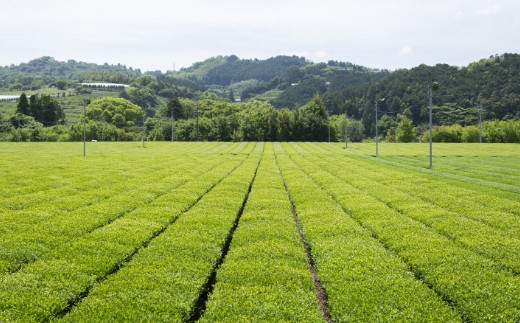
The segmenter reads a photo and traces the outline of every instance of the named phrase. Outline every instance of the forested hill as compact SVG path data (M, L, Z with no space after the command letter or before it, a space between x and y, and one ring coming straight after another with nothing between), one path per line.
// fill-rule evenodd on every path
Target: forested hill
M51 57L43 57L18 65L0 67L0 88L10 91L42 88L60 80L68 80L70 85L78 81L101 81L130 84L136 87L135 103L142 104L142 91L138 91L141 83L149 83L151 78L155 78L159 84L148 88L146 109L153 115L158 95L168 100L173 96L195 98L197 94L208 90L225 99L247 101L254 99L267 102L280 109L286 107L292 109L305 104L316 94L320 94L328 111L332 114L347 113L352 119L364 121L367 135L374 135L375 113L374 104L375 98L386 98L381 104L381 111L389 112L384 120L393 119L399 113L409 116L415 125L427 123L428 85L434 81L440 82L440 90L434 94L434 123L439 124L475 124L478 117L477 108L482 102L484 119L520 119L520 54L504 54L489 57L463 67L440 64L433 66L421 65L414 68L393 71L373 69L346 62L313 63L303 57L291 56L278 56L263 60L255 59L241 59L234 55L212 57L177 71L141 73L139 69L128 68L123 65L100 65L75 61L59 62Z
M417 125L428 122L428 85L435 81L439 82L440 86L438 91L433 94L434 116L434 123L440 125L458 124L463 125L476 124L479 118L478 109L482 102L483 112L482 116L484 120L501 119L520 119L520 54L504 54L490 57L471 64L466 67L459 67L442 64L431 66L421 65L409 70L405 69L395 71L380 81L347 88L340 91L326 93L327 101L342 104L349 116L355 119L363 119L365 126L375 131L373 126L375 119L375 100L385 98L383 102L379 103L381 111L390 112L389 116L394 116L398 113L405 113Z
M106 63L102 65L91 63L79 62L71 59L66 62L60 62L49 56L44 56L19 65L15 65L0 67L0 88L4 87L8 87L14 84L19 83L26 87L32 84L35 86L42 86L60 80L72 80L77 81L81 79L83 74L88 71L103 71L112 73L112 80L97 80L100 81L106 81L124 83L129 80L121 75L131 76L140 76L142 72L138 69L133 69L120 64L114 65L110 65Z
M233 98L238 97L243 101L257 99L268 102L278 108L286 107L291 108L305 104L316 94L322 94L332 91L338 91L350 87L377 81L390 74L388 70L372 69L347 62L330 61L326 63L314 63L307 60L303 57L291 56L278 56L264 60L252 59L241 59L234 55L213 57L192 65L177 72L169 73L171 77L188 79L201 85L227 93L228 87ZM337 106L332 111L340 111L341 107Z
M308 62L303 57L291 56L278 56L264 60L252 59L240 59L235 55L229 56L220 56L209 58L202 62L196 63L190 67L181 69L175 76L184 77L203 85L211 85L228 86L233 83L252 79L267 82L276 76L281 77L285 76L287 69L292 66L301 67L305 66Z

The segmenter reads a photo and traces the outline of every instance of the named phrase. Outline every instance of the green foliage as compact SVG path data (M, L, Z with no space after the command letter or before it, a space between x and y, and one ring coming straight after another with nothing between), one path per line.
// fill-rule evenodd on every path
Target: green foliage
M467 126L462 128L462 142L469 143L474 143L479 142L480 135L480 131L478 127L474 126Z
M270 101L275 107L280 108L286 107L292 109L296 106L303 105L309 101L316 95L325 93L326 89L326 84L324 79L317 76L312 75L308 75L299 83L295 83L288 87L277 99Z
M480 163L469 157L465 162L457 163L460 157L446 159L446 168L440 167L436 173L420 172L418 167L409 167L405 160L426 161L423 157L412 158L399 156L384 158L390 165L369 169L378 161L365 158L349 158L340 162L332 155L316 155L318 150L304 147L314 153L305 155L295 153L299 162L304 156L309 162L301 162L303 170L340 204L342 208L392 252L396 253L427 285L435 286L436 294L456 302L455 311L467 320L484 321L513 320L520 313L511 307L519 297L510 285L520 283L512 272L519 264L515 256L518 244L509 239L515 239L517 223L511 219L518 213L510 203L517 204L519 198L512 198L519 186L506 188L512 194L506 194L491 180L486 181L479 178L487 171L478 170ZM465 148L455 144L450 146L456 155L475 154L476 144ZM490 213L483 215L481 202L490 198L489 203L484 202ZM415 175L407 179L403 186L403 175L410 175L409 170ZM493 241L499 235L501 242L487 244L482 241ZM513 159L505 158L501 167L509 164ZM496 168L496 164L485 167L488 171ZM500 213L505 218L495 219ZM491 297L482 298L482 292ZM508 230L512 224L516 229ZM349 166L349 173L343 170ZM503 149L495 146L495 151Z
M283 144L284 154L278 154L281 172L286 182L306 239L312 252L321 282L327 292L332 320L336 322L357 321L370 322L382 317L390 321L419 321L431 319L442 321L457 321L457 315L431 290L410 275L407 265L391 254L366 228L350 209L345 208L346 203L357 203L361 209L366 204L367 200L352 197L353 187L339 179L348 167L344 159L340 161L332 154L328 159L326 153L312 156L317 151L302 149L309 154L301 154L296 144ZM356 168L356 174L362 175L362 171ZM379 212L373 216L382 216ZM319 162L323 158L328 161Z
M15 83L13 84L8 88L12 91L19 91L23 89L23 84L19 83Z
M482 123L482 142L501 143L520 143L520 121L505 121L495 120L493 121L486 121ZM450 126L433 126L433 142L479 142L480 135L480 131L479 127L471 126L462 127L458 124ZM429 141L429 130L427 130L422 134L421 141Z
M153 116L154 112L153 110L157 103L157 98L155 92L152 88L146 87L130 87L120 92L120 98L127 100L138 106L142 108L144 113L147 117Z
M178 75L200 82L205 85L215 84L216 85L228 86L233 83L251 79L267 82L277 76L284 76L286 69L291 66L304 66L306 63L305 59L294 56L279 56L263 60L253 59L239 59L234 55L223 57L221 56L208 59L203 62L195 64L191 67L186 69L181 69Z
M306 137L302 129L301 111L296 113L297 108L308 104L315 95L319 94L327 111L332 115L340 115L346 112L349 119L362 122L362 139L371 138L375 135L375 113L373 103L376 97L386 99L380 111L385 111L380 120L379 134L390 141L397 141L398 120L392 116L400 113L410 119L420 135L428 124L427 84L435 80L443 84L433 95L433 115L434 125L441 126L459 125L463 127L476 125L479 114L478 106L482 103L482 120L515 120L520 118L518 110L520 99L518 94L520 54L506 54L485 59L465 67L456 67L443 64L432 66L421 65L409 70L403 69L391 73L386 70L378 70L343 62L313 63L296 56L279 56L264 60L243 60L233 55L214 57L178 72L172 71L164 74L159 71L143 74L139 71L122 65L99 65L73 61L59 62L50 57L43 57L18 66L0 67L0 86L17 94L37 88L40 93L52 95L66 110L69 119L42 117L37 114L44 113L33 104L33 110L29 113L46 126L58 123L72 124L80 119L78 108L81 104L66 103L62 98L80 93L83 89L67 94L61 90L77 81L91 81L133 84L118 95L142 107L145 117L166 117L168 102L175 97L180 99L184 119L193 116L193 99L220 101L232 101L240 95L241 101L256 100L267 102L279 110L285 107L294 110L292 115L278 115L275 121L277 134L274 140L285 138L289 140L321 140L322 135L310 135ZM205 132L209 138L242 138L244 133L238 129L240 122L236 117L220 116L215 120L203 120L206 127L219 127L218 132L212 129ZM490 126L490 142L513 142L518 140L515 128L494 128ZM109 122L122 126L126 123L119 115ZM0 104L0 111L10 116L13 111ZM88 94L94 96L110 94L94 92ZM54 85L59 88L46 88L46 85ZM334 137L339 128L333 127ZM456 140L450 137L439 140Z
M134 78L139 75L135 73L129 73L129 71L118 71L111 69L108 70L104 69L89 69L84 71L79 75L78 79L80 83L89 82L104 82L122 84L130 84Z
M165 112L165 117L172 116L173 116L173 118L178 120L179 119L185 118L185 112L182 105L177 97L174 97L169 101L167 105L167 109Z
M328 114L323 103L321 96L315 95L311 101L296 110L295 113L293 131L293 138L298 141L328 141Z
M30 109L29 103L26 95L24 91L21 95L17 105L17 111L15 112L20 113L26 115L30 115L31 112Z
M246 321L250 322L275 321L315 322L322 319L316 299L315 290L306 263L306 257L299 239L291 211L291 205L277 167L272 144L266 144L265 151L238 227L234 234L230 249L223 264L218 271L215 287L207 302L207 308L201 320L203 322L230 321Z
M45 322L196 321L233 321L314 322L322 320L308 263L313 264L321 286L327 291L327 308L333 322L364 322L385 321L408 322L515 322L519 316L520 226L520 186L516 175L520 169L518 144L437 144L435 169L425 169L427 144L382 144L380 157L373 158L373 144L351 144L346 151L342 143L147 143L147 149L136 143L87 143L87 157L83 157L79 143L3 143L0 152L1 235L0 244L0 322ZM66 127L57 125L52 132L65 134ZM306 259L305 248L311 259Z
M363 139L363 132L364 134L363 124L359 121L354 120L346 118L345 115L335 115L330 117L331 127L331 141L344 142L345 140L345 133L347 136L347 140L350 142L361 142Z
M410 119L405 116L399 116L400 120L396 131L396 136L397 142L412 142L416 139L415 130L411 119Z
M107 65L109 64L99 65L90 63L78 62L74 60L69 60L66 62L60 62L51 57L45 56L33 60L27 63L22 63L18 66L12 65L8 67L0 67L0 86L5 86L11 84L20 83L24 86L31 86L32 81L43 82L38 85L34 82L33 86L40 86L43 84L50 84L59 80L78 80L107 81L117 83L126 83L117 78L106 80L107 77L96 77L105 73L117 75L129 75L136 76L142 73L138 70L134 70L123 65ZM104 71L102 72L88 72L86 71ZM83 72L86 75L82 76Z
M58 80L55 84L58 89L63 91L67 89L68 85L68 84L67 80Z
M520 83L520 54L506 54L482 64L472 64L467 67L457 67L444 64L439 64L432 66L421 65L409 70L403 69L392 73L380 81L341 89L339 102L346 102L348 115L357 118L362 117L367 120L374 118L374 99L385 97L384 110L395 113L401 113L406 109L410 110L413 124L417 126L428 122L428 96L427 85L434 80L441 84L439 90L433 94L434 125L474 125L478 119L478 112L477 108L481 102L484 109L482 116L483 120L504 119L515 119L518 113L519 93L517 84ZM374 136L376 130L368 127L365 123L366 129L365 136Z
M64 112L57 100L53 99L48 95L43 94L37 98L35 95L31 95L27 103L27 98L23 92L17 108L17 113L21 113L33 117L37 121L43 124L43 125L50 126L63 123L65 118Z
M436 142L461 142L462 136L462 127L459 125L454 125L452 126L437 126L433 127L433 141Z
M123 128L130 122L134 123L143 118L143 113L141 107L138 106L127 100L121 98L105 97L96 100L90 103L87 108L87 119L95 121L103 121L109 124L113 124L118 128Z
M271 141L276 140L277 130L277 118L278 114L275 108L269 104L258 101L250 101L242 105L242 110L239 116L240 124L240 128L242 135L242 139L246 141Z
M234 94L232 89L229 89L229 91L228 98L230 102L235 102L235 99Z
M520 120L514 121L503 121L495 120L491 121L483 122L483 125L482 125L485 138L485 141L494 143L515 142L517 143L520 142Z

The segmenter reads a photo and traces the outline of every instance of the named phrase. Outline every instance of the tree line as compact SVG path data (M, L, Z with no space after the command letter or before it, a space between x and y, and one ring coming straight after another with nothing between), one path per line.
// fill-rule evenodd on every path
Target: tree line
M174 112L174 139L179 140L250 140L329 140L329 123L331 141L343 140L345 130L349 140L373 140L376 132L375 100L386 98L379 103L378 128L379 140L396 141L420 141L428 127L428 84L436 80L442 85L433 96L433 123L441 141L454 140L464 141L474 137L469 135L478 124L479 116L483 119L484 141L510 141L515 139L510 134L485 135L515 127L515 120L520 119L520 54L503 54L490 57L464 67L458 67L441 64L434 66L421 65L411 69L394 71L376 70L341 62L312 63L297 57L279 57L268 60L242 60L235 56L213 58L177 72L157 72L131 76L122 66L111 70L83 70L79 77L95 81L99 79L128 81L130 86L119 93L119 97L142 108L143 117L130 125L120 120L96 120L96 127L102 133L119 133L112 140L135 139L142 134L135 128L145 126L146 135L153 139L170 140L172 136L169 107L174 99L180 103L180 112ZM32 129L39 129L37 125L57 127L63 125L64 115L59 105L48 97L42 96L33 102L29 99L29 108L19 107L22 128L32 122ZM207 89L208 75L220 71L223 83L232 82L233 67L240 67L247 77L260 77L259 68L267 65L278 69L268 68L270 81L256 79L221 87L211 87L211 93ZM55 71L55 62L50 58L43 58L8 70L24 70L37 67L44 71ZM2 133L8 133L18 126L17 114L2 118ZM59 88L66 88L68 82L62 80L53 82ZM492 131L492 124L504 121L500 129ZM243 103L235 104L235 95L240 95ZM61 141L67 131L59 129ZM200 114L195 118L197 101ZM468 130L464 137L459 129ZM82 93L88 93L88 89L81 89Z
M194 99L174 97L167 104L158 109L153 117L148 117L144 109L124 98L104 97L88 103L86 110L86 120L70 126L63 125L63 112L54 99L44 95L38 98L34 95L28 100L22 95L17 105L17 113L7 120L0 121L0 140L45 141L82 141L85 126L87 140L108 141L129 141L142 140L144 135L146 140L211 141L345 141L357 142L366 140L364 122L350 118L345 115L328 115L322 95L315 95L309 102L295 109L277 109L269 103L256 100L240 104L229 101L209 92L204 92ZM433 131L433 141L441 142L520 142L520 121L508 120L494 120L482 122L482 130L474 125L462 126L458 124L434 126ZM413 125L413 121L407 114L397 114L396 119L385 136L379 139L391 142L429 141L429 132Z
M0 88L6 87L15 90L20 90L39 89L45 86L61 80L72 81L84 80L86 81L102 76L103 79L97 79L97 81L104 81L116 83L125 83L133 78L142 75L141 71L137 69L128 68L124 65L119 64L115 65L111 65L106 63L102 65L91 63L79 62L71 59L66 62L60 62L49 56L44 56L19 65L0 66Z

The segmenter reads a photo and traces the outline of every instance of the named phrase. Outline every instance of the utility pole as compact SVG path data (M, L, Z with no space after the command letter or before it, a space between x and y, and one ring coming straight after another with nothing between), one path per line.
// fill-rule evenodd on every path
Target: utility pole
M347 149L348 137L347 138L348 124L347 112L345 109L345 130L344 128L345 134L345 149Z
M479 139L479 143L482 143L482 99L480 99L479 109Z
M196 112L195 110L196 117L196 141L199 141L199 113L200 115L199 107L198 98L197 96L196 105Z
M378 155L378 101L384 102L383 101L386 99L384 98L380 99L376 99L375 101L376 109L375 119L376 117L376 138L375 136L376 144L376 158Z
M146 131L145 120L143 116L143 128L142 143L142 147L145 148L145 143Z
M86 154L86 101L85 99L83 100L84 106L84 122L83 137L84 147L83 151L83 155L85 158Z
M18 127L17 131L18 141L19 143L21 140L21 134L20 123L20 119L21 117L19 112L17 115Z
M173 135L174 137L173 132L173 125L175 121L175 119L173 119L173 109L172 112L172 143L174 139Z
M327 110L328 126L328 141L330 144L330 115L328 110Z
M429 148L430 152L429 159L430 164L429 167L431 170L432 166L432 103L433 91L437 90L439 86L438 82L435 81L429 85L429 142Z

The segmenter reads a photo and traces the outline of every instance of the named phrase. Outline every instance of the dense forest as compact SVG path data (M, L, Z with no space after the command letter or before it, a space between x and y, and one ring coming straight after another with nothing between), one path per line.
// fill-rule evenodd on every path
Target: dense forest
M493 56L487 59L483 59L466 67L458 67L441 64L430 66L423 65L407 70L397 70L379 82L374 82L355 87L346 88L341 91L330 94L331 99L343 103L349 117L356 119L363 119L367 130L366 136L375 135L375 130L372 124L375 120L375 114L374 103L377 98L385 98L384 102L380 103L381 111L387 111L389 115L406 114L417 125L426 124L428 119L428 85L435 81L439 82L440 86L438 91L433 95L434 115L433 124L447 126L457 124L464 126L477 124L479 119L479 110L482 105L482 119L487 120L511 120L520 118L520 55L514 54L505 54L501 56Z
M233 83L253 79L264 82L267 82L276 76L281 77L285 76L287 69L292 66L300 68L305 66L308 62L303 57L289 56L279 56L265 60L251 59L240 59L235 55L223 57L222 56L211 58L187 68L182 69L175 75L187 78L204 85L212 85L227 86Z
M133 76L137 76L141 75L141 71L132 69L120 64L116 65L110 65L106 63L101 65L70 60L66 62L60 62L51 57L45 56L19 65L15 65L0 67L0 88L13 88L17 89L19 84L23 87L28 87L37 89L53 83L59 80L81 81L82 73L89 70L114 74ZM107 80L106 81L114 82L117 80ZM128 81L128 78L123 81Z
M298 56L278 56L264 60L254 59L241 59L234 55L213 57L178 71L155 71L143 73L123 65L100 65L74 61L60 62L50 57L43 57L18 65L0 67L0 94L19 94L27 92L27 97L49 89L58 89L55 97L45 97L45 106L52 106L54 110L61 111L60 104L73 105L52 120L47 120L37 110L27 114L14 103L0 103L0 140L14 140L20 136L13 135L19 127L25 128L24 140L77 140L78 125L66 114L71 111L79 117L82 102L93 97L116 96L142 108L142 117L127 124L118 117L89 120L92 129L100 129L100 133L114 133L110 140L136 140L144 134L139 127L145 127L147 138L154 140L171 140L172 116L174 121L174 139L179 140L328 140L343 140L346 134L349 140L366 140L375 137L376 117L375 102L378 101L378 133L381 140L396 141L416 141L421 139L428 125L428 85L435 81L440 84L439 90L433 93L433 121L439 141L462 141L475 140L474 132L480 117L486 123L484 141L515 141L515 136L520 140L520 128L516 130L520 116L520 54L505 54L492 56L462 67L439 64L433 66L421 65L414 68L394 71L374 69L345 62L314 63ZM105 82L130 85L118 92L94 90L81 86L82 82ZM492 135L492 128L505 129L519 135ZM89 136L97 140L95 131ZM48 135L55 131L60 135Z

